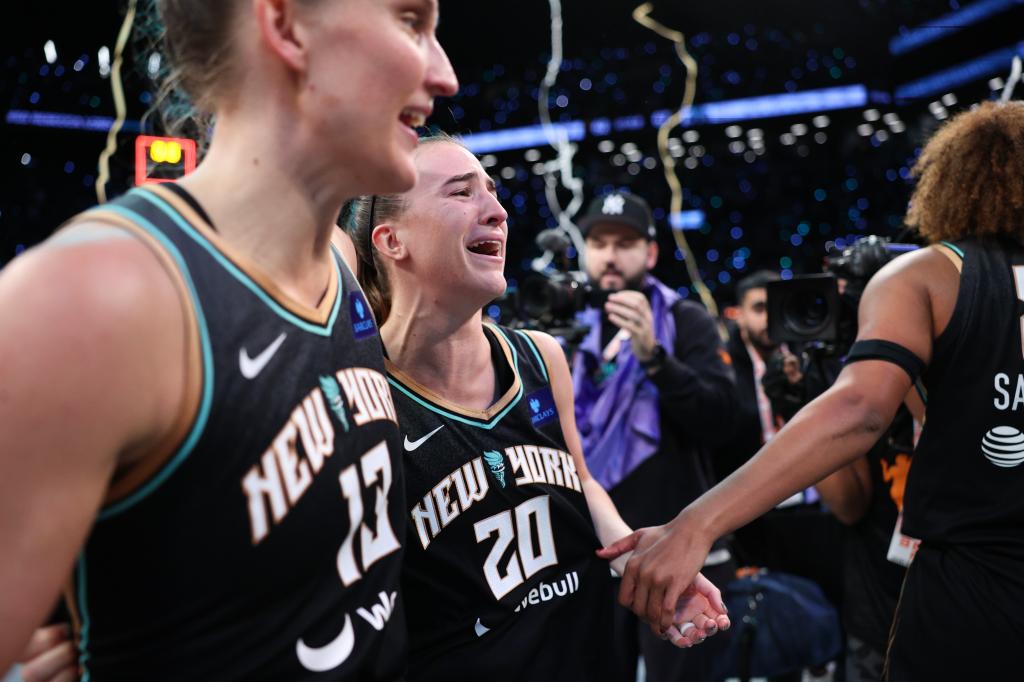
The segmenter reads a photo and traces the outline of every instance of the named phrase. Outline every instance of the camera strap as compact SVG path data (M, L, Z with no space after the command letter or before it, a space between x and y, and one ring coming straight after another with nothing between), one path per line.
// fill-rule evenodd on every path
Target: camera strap
M855 342L845 360L845 364L867 360L881 360L895 364L907 372L912 382L916 382L925 368L925 363L911 351L898 344L884 340L873 339Z

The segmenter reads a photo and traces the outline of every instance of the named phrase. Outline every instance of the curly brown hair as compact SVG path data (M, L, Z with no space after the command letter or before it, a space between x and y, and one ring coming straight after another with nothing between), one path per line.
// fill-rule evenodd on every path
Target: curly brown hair
M971 236L1008 236L1024 242L1024 102L985 102L954 117L929 140L913 169L913 175L919 178L906 217L907 224L914 226L931 243Z

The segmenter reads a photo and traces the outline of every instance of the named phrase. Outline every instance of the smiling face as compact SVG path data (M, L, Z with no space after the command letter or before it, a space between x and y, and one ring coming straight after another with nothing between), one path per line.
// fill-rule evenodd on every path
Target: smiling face
M457 82L447 57L435 36L438 13L436 0L335 0L307 5L305 25L308 63L302 95L305 103L304 114L309 116L324 143L324 151L339 156L357 177L361 193L404 191L416 181L412 155L418 143L415 127L422 126L430 114L435 96L452 96L457 90Z
M498 201L494 182L484 171L478 160L461 145L451 142L432 142L421 145L414 155L418 177L415 187L403 196L404 211L393 223L394 237L405 249L404 257L394 261L390 280L395 288L405 286L416 287L442 302L466 302L468 307L477 308L503 293L506 287L504 272L507 235L507 214Z

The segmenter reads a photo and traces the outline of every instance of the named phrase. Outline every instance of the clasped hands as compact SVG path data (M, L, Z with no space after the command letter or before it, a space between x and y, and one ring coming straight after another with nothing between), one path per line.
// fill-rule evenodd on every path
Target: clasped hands
M630 609L650 625L652 632L678 647L688 648L703 641L707 637L731 626L720 590L699 572L710 548L710 543L695 540L694 535L677 527L677 519L665 525L640 529L598 551L598 556L609 561L632 551L623 573L619 597L620 604Z

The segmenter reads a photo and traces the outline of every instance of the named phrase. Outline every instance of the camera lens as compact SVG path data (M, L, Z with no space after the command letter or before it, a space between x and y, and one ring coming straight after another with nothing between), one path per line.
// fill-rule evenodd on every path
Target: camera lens
M559 293L552 283L544 278L534 278L526 280L520 290L520 305L524 313L531 318L539 318L549 313L554 305L555 299Z
M821 333L831 318L828 299L819 292L811 291L801 291L786 300L782 310L785 325L788 330L800 335L813 336Z

